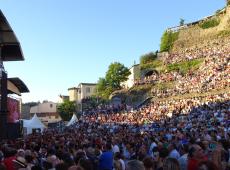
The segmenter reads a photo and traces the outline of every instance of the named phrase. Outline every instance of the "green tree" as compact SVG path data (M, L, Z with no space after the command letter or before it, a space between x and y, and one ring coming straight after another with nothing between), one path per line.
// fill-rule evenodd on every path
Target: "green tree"
M108 99L109 95L111 94L113 90L112 89L109 85L105 78L99 78L99 79L96 86L96 95L97 97L101 97L103 99Z
M179 21L180 26L183 26L185 21L183 18L180 18L180 23Z
M105 79L106 78L99 78L99 79L96 86L96 94L97 92L96 96L97 95L101 94L99 93L105 91L107 87L107 83Z
M161 52L168 51L168 50L170 47L168 41L169 43L169 35L168 31L165 31L162 36L161 38L161 42L160 49Z
M74 101L70 101L66 100L65 101L57 106L57 111L62 119L65 121L69 121L71 118L73 114L76 110L76 106Z
M178 39L179 32L173 32L169 30L168 30L164 32L161 38L161 42L160 49L161 52L170 51L170 50L173 46L174 42Z
M115 63L111 63L109 67L105 77L106 81L107 82L109 87L113 90L116 90L121 88L120 83L127 80L129 75L131 74L128 68L126 67L122 64L118 62L113 62Z

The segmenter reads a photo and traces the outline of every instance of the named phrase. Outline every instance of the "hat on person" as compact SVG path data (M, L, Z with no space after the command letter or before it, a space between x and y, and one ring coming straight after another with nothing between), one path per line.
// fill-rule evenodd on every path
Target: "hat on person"
M20 156L19 156L14 160L12 161L23 168L26 168L27 167L25 158L24 158Z
M25 152L25 150L23 149L18 149L17 152Z

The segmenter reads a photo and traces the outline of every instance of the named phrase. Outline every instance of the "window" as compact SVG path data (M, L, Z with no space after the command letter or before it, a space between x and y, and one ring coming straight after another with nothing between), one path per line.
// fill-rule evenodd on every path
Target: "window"
M54 107L53 106L53 104L50 104L50 108Z
M86 93L90 93L90 88L88 87L86 87Z

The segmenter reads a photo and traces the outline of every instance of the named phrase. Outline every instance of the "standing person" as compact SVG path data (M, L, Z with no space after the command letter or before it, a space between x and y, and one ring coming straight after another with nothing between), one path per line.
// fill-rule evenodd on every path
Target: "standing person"
M200 162L204 160L204 155L203 150L199 145L195 144L189 149L188 158L188 170L194 170L198 168L198 166L199 162Z
M113 139L113 148L112 149L114 154L118 152L120 152L119 143L117 139Z
M120 152L116 152L114 156L114 160L116 160L116 158L119 162L121 166L121 170L125 170L125 163L123 159L122 160L122 156Z
M119 152L116 152L114 156L114 161L113 159L114 166L114 170L122 170L122 165L120 161L119 160L119 155L118 157Z
M7 147L6 149L5 147L4 157L5 155L3 162L3 163L5 166L7 170L15 170L14 163L13 165L13 160L16 160L16 155L17 151L13 148L11 148Z
M151 144L149 150L149 154L152 158L153 156L153 150L156 146L157 148L157 145L155 139L156 138L151 138Z
M163 170L180 170L179 162L178 162L176 158L169 157L167 158L166 159L163 164Z
M189 148L187 144L182 144L181 147L181 151L180 151L182 156L178 159L178 160L181 170L187 170L188 160L188 152Z
M215 164L215 163L209 160L210 161L203 161L198 164L198 170L220 170Z
M143 160L144 166L145 166L145 170L154 170L154 163L153 159L149 156L147 158L146 156Z
M180 157L180 155L178 151L177 152L176 144L175 143L171 143L168 148L168 149L170 153L169 152L169 157L174 158L178 160Z
M159 170L163 170L163 164L168 156L169 152L167 148L163 148L159 149L159 156L156 155L154 159L155 160L157 160L156 169Z
M107 142L105 148L104 152L101 155L99 159L99 164L98 166L100 170L113 170L113 157L112 146L110 142Z
M126 166L126 170L145 170L145 168L143 162L142 162L138 160L130 160L132 161L128 161Z

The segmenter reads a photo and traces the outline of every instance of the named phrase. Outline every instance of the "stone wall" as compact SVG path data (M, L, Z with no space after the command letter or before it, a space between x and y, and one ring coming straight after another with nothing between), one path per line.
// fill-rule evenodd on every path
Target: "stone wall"
M177 42L176 40L175 42L172 51L173 52L175 52L182 49L191 47L192 46L202 44L206 41L208 41L217 38L220 32L225 30L229 30L230 32L230 6L227 6L226 11L224 14L220 14L219 16L213 16L219 19L220 19L220 23L218 26L211 28L205 29L199 28L201 27L197 24L198 25L194 25L186 29L180 30L180 31Z

